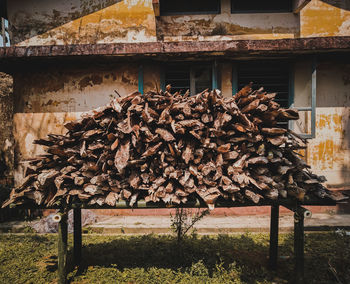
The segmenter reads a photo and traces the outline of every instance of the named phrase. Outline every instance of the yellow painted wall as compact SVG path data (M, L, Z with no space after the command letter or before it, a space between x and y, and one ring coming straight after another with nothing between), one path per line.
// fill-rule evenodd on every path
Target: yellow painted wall
M156 40L155 27L155 19L152 4L152 0L144 0L104 1L94 0L90 1L84 0L41 1L31 0L17 0L15 1L9 1L8 8L10 27L12 33L11 40L12 44L21 45L53 45L76 44L103 43L132 42L150 42Z
M141 0L105 1L69 0L39 2L35 0L9 0L8 11L12 34L11 39L12 44L21 45L52 45L102 43L167 41L200 40L260 39L273 39L307 37L341 36L350 35L350 8L347 0L336 1L326 0L312 0L299 14L283 13L230 14L230 0L221 0L221 13L216 15L187 15L155 17L152 5L152 0Z
M334 1L328 0L313 0L301 11L300 18L300 37L314 37L337 36L350 36L350 2L347 0Z

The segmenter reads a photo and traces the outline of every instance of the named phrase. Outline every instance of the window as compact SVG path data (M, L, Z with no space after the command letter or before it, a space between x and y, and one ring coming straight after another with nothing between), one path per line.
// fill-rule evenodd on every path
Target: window
M8 19L7 10L7 1L1 0L0 1L0 17L5 18L3 19Z
M171 0L160 0L160 16L166 15L170 15L193 14L220 14L220 0L179 0L175 1Z
M277 12L275 13L282 12L292 12L292 0L264 0L266 1L258 0L253 0L249 1L245 0L231 0L231 13L270 13Z
M206 89L213 89L213 64L209 63L196 63L185 63L167 64L164 71L163 86L170 84L172 88L171 87L171 92L179 91L184 94L189 89L192 96Z
M251 82L253 82L253 90L262 87L268 92L276 92L275 101L279 103L283 107L290 107L291 88L290 67L289 63L285 62L257 61L252 61L248 62L241 62L233 65L233 92L234 94L239 90ZM288 123L281 123L281 126L288 127Z

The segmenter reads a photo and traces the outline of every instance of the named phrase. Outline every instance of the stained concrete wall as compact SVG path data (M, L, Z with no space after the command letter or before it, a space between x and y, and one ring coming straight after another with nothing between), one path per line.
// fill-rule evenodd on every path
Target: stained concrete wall
M50 0L46 1L26 0L17 0L13 1L8 1L8 12L11 34L11 43L18 45L51 45L74 44L101 43L132 42L147 42L156 40L155 27L155 19L152 4L152 0L132 0L116 1L106 0L102 1L98 0L64 0L60 1Z
M289 38L299 37L299 16L292 13L268 13L246 14L231 14L231 4L230 0L221 0L221 13L210 15L192 15L162 16L157 19L156 26L158 39L166 41L197 40L218 40L241 39L266 39Z
M14 96L15 102L13 123L14 123L15 152L16 164L18 167L15 173L15 178L16 182L20 181L23 174L23 168L20 162L36 155L45 153L42 146L32 144L34 140L43 137L50 133L62 134L66 132L63 124L68 121L78 119L82 113L103 105L109 103L112 98L117 96L115 90L122 96L124 96L136 90L138 85L138 65L129 63L127 64L116 64L102 67L94 66L87 67L83 69L72 66L63 68L58 68L53 66L46 69L36 70L24 70L20 73L14 74Z
M132 0L116 1L106 0L102 1L92 0L65 0L59 1L13 0L8 2L8 12L10 25L11 43L18 45L54 45L100 43L168 41L199 40L259 39L270 39L324 36L341 36L350 35L350 5L348 0L312 0L299 14L283 13L231 14L230 5L230 0L221 0L221 13L214 15L187 15L155 17L151 0Z
M350 64L331 61L321 61L317 67L317 82L316 86L317 92L316 115L316 134L314 139L310 139L308 148L306 152L306 159L316 173L327 176L328 184L333 185L350 187ZM303 107L311 105L311 62L298 62L295 67L295 106ZM295 125L296 131L301 132L310 132L311 120L310 112L301 114L301 119Z

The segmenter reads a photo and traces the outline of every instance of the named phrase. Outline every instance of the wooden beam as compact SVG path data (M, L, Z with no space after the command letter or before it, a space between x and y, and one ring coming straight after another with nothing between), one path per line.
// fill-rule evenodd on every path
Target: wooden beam
M312 0L294 0L293 3L293 13L297 14L298 13Z
M160 0L152 0L152 2L154 13L156 17L160 16Z

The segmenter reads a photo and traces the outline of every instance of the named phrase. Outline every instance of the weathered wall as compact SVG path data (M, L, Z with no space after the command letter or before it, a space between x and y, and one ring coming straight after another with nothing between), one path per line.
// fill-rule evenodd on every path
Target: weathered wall
M116 1L106 0L102 1L92 0L69 0L57 1L51 0L39 2L35 0L14 0L8 2L8 10L11 34L11 43L18 45L50 45L100 43L139 42L196 40L262 39L273 39L302 37L350 35L350 5L348 0L313 0L304 8L300 14L282 13L231 14L230 7L230 0L221 0L221 14L213 15L192 15L155 17L152 5L152 0L132 0Z
M232 95L232 64L228 62L224 63L222 63L219 70L220 71L221 83L221 87L222 95L226 97L231 97Z
M12 81L12 77L4 73L0 73L0 184L8 184L12 183L13 159L13 137L12 133L13 123L13 110Z
M129 63L127 64L115 64L109 67L99 67L91 66L84 69L79 69L72 66L66 69L50 67L46 70L25 70L22 72L14 75L14 94L16 102L14 109L14 119L15 157L18 168L15 173L15 179L18 183L24 171L19 161L35 156L35 155L44 153L42 146L32 144L35 139L46 137L48 133L64 134L66 131L63 125L66 121L77 119L84 112L109 103L112 98L116 96L115 90L122 96L126 95L137 90L138 78L138 66L134 64Z
M130 42L147 42L156 40L155 29L155 19L152 6L152 0L132 0L116 1L106 0L102 1L98 0L64 0L60 1L50 0L46 1L26 0L18 0L14 1L8 1L8 13L12 38L11 43L19 45L53 45L72 44L103 43Z
M157 36L159 40L169 41L190 40L217 40L240 39L266 39L289 38L297 37L299 33L299 16L292 13L270 13L244 14L231 14L230 0L221 0L221 14L213 15L196 15L162 16L157 19L156 28L157 26Z
M146 92L154 90L160 90L161 86L160 85L160 81L162 69L160 65L155 63L150 63L146 64L143 64L143 68L144 78L143 77L144 83L144 92Z
M346 186L350 186L350 64L339 63L340 62L320 62L317 68L317 83L316 87L317 91L316 126L316 137L309 140L309 145L306 154L307 161L311 166L313 171L327 177L329 185ZM310 106L311 96L311 62L301 62L296 64L295 75L295 106L303 107ZM296 129L305 132L310 132L310 111L308 114L301 112L302 119L296 123Z
M337 36L343 36L350 35L350 1L346 0L313 0L301 11L300 18L300 37L314 37Z

